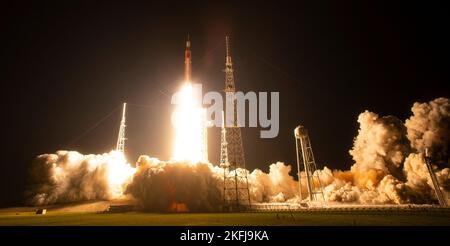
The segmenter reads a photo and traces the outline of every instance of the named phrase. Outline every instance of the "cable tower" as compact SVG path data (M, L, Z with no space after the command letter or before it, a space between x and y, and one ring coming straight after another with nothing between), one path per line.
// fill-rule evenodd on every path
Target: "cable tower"
M226 100L234 100L226 105L234 105L234 118L232 124L224 124L224 122L228 122L222 113L222 119L221 150L220 162L224 172L223 199L223 208L230 211L237 210L243 210L247 208L251 205L250 201L250 197L244 153L241 130L237 123L237 103L234 94L236 92L232 62L230 52L229 39L227 35L226 40L226 48L225 87L225 93L233 93L233 97L226 97Z
M314 157L312 148L308 134L308 132L306 128L300 125L294 130L296 144L296 148L298 173L299 182L298 183L300 196L301 200L307 198L311 201L325 201L323 193L323 188L319 176L319 171L317 168ZM302 186L302 179L306 180L306 191L303 191ZM303 167L304 175L302 175L302 165Z
M126 138L125 137L125 130L126 126L125 122L126 104L127 103L123 103L122 119L121 120L120 126L117 143L116 150L121 152L124 153L125 143Z

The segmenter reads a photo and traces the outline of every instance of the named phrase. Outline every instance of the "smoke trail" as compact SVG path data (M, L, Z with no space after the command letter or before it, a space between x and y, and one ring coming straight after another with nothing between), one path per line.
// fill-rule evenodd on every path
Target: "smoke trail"
M107 200L120 197L124 187L129 182L134 170L126 161L122 153L115 151L101 155L83 155L74 151L57 151L56 154L44 154L37 157L33 163L30 170L30 188L27 192L28 200L28 204L38 205L93 200Z

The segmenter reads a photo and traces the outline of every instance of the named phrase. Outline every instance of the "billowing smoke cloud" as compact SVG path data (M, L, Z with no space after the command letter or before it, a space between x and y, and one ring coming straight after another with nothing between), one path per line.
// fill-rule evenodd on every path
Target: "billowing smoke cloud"
M450 101L446 98L438 98L428 103L414 103L412 109L413 115L407 120L405 124L407 128L407 136L411 143L411 146L420 153L424 152L427 147L436 162L448 164L449 162L449 149L450 127Z
M28 199L28 203L38 205L93 200L107 200L120 197L122 194L124 186L129 182L134 170L126 161L122 153L115 151L101 155L83 155L74 151L59 151L55 154L44 154L37 157L31 167L30 172L30 190L27 191Z
M31 178L28 203L35 205L40 205L95 200L111 200L129 194L136 198L140 206L146 211L218 211L222 205L223 175L223 169L208 163L201 163L193 164L186 162L161 161L147 156L141 156L138 161L136 169L131 167L126 161L122 153L114 151L100 155L83 155L74 151L59 151L55 154L46 154L38 156L34 162L30 171ZM284 202L297 197L297 183L290 174L291 167L279 162L270 166L270 173L265 173L258 169L248 175L250 190L250 195L253 202Z
M126 192L131 194L138 199L143 209L150 211L212 211L219 210L222 200L222 192L219 187L222 180L218 171L214 173L214 167L210 164L202 163L192 164L185 162L164 162L157 159L146 156L141 156L138 161L138 167L132 183L128 186Z
M354 175L354 184L363 188L372 188L378 185L382 178L388 174L392 174L398 178L402 178L401 165L409 151L409 142L406 136L406 129L400 120L393 116L380 117L376 114L368 111L359 114L358 120L360 127L358 134L354 142L354 145L350 153L356 163L352 166L351 171Z
M450 115L450 104L448 98L439 98L427 103L415 103L411 109L413 114L405 123L393 116L387 116L381 117L373 112L365 111L359 115L358 120L360 127L352 149L349 152L355 162L349 171L331 170L325 166L323 170L317 171L322 184L325 200L331 203L378 204L436 203L436 198L432 182L425 163L424 156L425 148L429 148L435 162L441 166L448 166L449 161ZM289 175L290 167L280 163L271 165L271 170L268 175L256 169L250 176L252 196L253 200L260 202L295 202L299 201L297 182ZM446 198L450 198L450 168L444 168L440 170L435 167L435 172ZM306 182L301 182L302 190L306 190Z
M449 99L439 98L428 103L415 103L412 109L413 114L405 123L393 116L380 116L367 110L359 115L358 120L360 127L352 148L349 152L355 162L348 171L332 170L326 167L316 172L323 186L325 200L330 203L378 204L435 203L436 198L428 171L424 162L423 150L428 147L439 166L435 166L435 172L445 194L450 198L450 168L444 168L448 163L449 124L450 118ZM181 162L163 161L145 156L139 158L136 169L131 168L121 153L113 152L101 155L82 155L76 152L59 151L55 154L47 154L37 157L31 171L33 183L30 195L32 204L45 204L100 199L112 199L127 194L134 196L142 208L149 211L217 211L222 203L223 179L223 169L208 163L193 164ZM258 169L248 172L248 178L251 200L258 203L273 202L299 202L298 182L293 178L291 166L280 162L271 164L268 174ZM306 190L306 183L302 180L302 190Z
M138 167L132 183L127 188L127 192L136 197L144 209L150 211L218 211L223 203L222 190L223 192L223 169L208 163L200 163L194 164L183 162L166 162L146 156L141 156L138 161ZM297 193L297 183L292 176L289 175L291 167L279 162L270 166L270 173L265 173L258 169L248 174L248 179L250 190L250 197L253 202L285 202L296 197ZM247 170L237 169L241 172Z
M393 116L380 117L374 113L366 111L359 115L358 120L360 127L358 135L355 139L353 148L349 151L355 162L350 171L345 172L335 171L330 174L330 170L326 168L322 172L333 176L333 179L322 179L325 184L324 192L328 201L368 204L380 204L431 203L436 201L431 179L425 164L423 153L426 148L430 148L435 160L445 161L448 166L448 154L450 111L449 100L445 98L439 98L427 103L415 103L412 109L413 115L403 125L400 120ZM445 193L449 193L450 169L446 168L441 170L435 170L436 174Z
M345 179L340 179L341 173L337 173L335 180L331 179L331 186L325 188L325 195L329 201L350 202L368 204L401 203L404 202L403 191L406 187L398 180L404 180L404 176L402 172L402 165L410 150L409 146L409 142L406 136L406 128L400 120L393 116L380 117L376 114L368 111L359 114L358 120L360 127L358 134L354 141L354 147L349 151L355 162L350 171Z
M279 162L270 165L269 173L265 173L258 169L256 169L248 175L249 187L250 192L251 200L258 202L284 202L298 198L298 182L294 180L293 176L290 175L291 170L291 166L285 165L281 162Z

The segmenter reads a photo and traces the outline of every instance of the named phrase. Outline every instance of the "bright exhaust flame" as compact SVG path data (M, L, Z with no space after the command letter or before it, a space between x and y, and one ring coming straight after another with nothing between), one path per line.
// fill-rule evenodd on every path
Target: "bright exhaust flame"
M123 153L119 151L111 151L107 157L108 169L108 183L111 191L114 198L119 197L123 194L124 189L126 185L132 176L135 172L135 168L131 167L127 162Z
M177 106L173 114L172 121L175 128L175 138L173 154L173 159L179 161L189 161L193 163L200 162L207 162L206 125L206 110L197 102L192 84L188 82L186 82L177 94Z

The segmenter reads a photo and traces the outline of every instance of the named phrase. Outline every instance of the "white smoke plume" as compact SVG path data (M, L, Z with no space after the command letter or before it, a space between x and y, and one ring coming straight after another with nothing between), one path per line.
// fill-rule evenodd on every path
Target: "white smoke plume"
M351 171L354 175L355 185L365 188L372 188L378 185L382 178L389 174L395 175L397 178L401 178L401 165L409 151L409 142L406 136L406 129L400 120L393 116L380 117L376 114L368 111L359 114L358 120L360 127L357 138L355 138L354 145L350 153L356 163L352 166Z
M436 175L445 194L450 198L450 168L443 168L448 164L449 122L450 118L449 99L439 98L428 103L415 103L412 109L413 114L405 123L393 116L381 117L373 112L365 111L358 116L360 127L352 148L349 152L355 162L348 171L332 170L326 167L317 171L322 185L325 199L330 204L337 203L360 204L377 204L436 203L436 198L430 177L424 161L423 149L428 147L439 162L439 166L434 166ZM130 194L135 198L143 209L149 211L217 211L222 204L223 178L223 169L210 163L200 163L194 164L186 162L163 161L143 155L139 158L136 169L132 168L121 153L115 151L101 155L84 155L70 151L58 151L57 153L38 156L31 170L32 183L30 193L31 204L47 204L100 199L107 200ZM270 165L268 174L260 170L247 171L251 201L259 203L272 202L298 203L300 201L297 181L292 174L291 166L278 162ZM306 183L302 180L302 190L306 190Z
M126 161L122 153L114 151L100 155L83 155L74 151L57 151L56 154L44 154L37 157L30 170L31 183L28 192L28 203L35 205L41 205L96 200L107 200L116 199L130 193L135 198L144 210L153 211L218 211L222 203L223 177L223 169L208 163L202 163L192 164L188 162L161 161L147 156L140 156L136 168L132 168ZM293 177L289 175L291 167L279 162L270 166L270 173L265 173L257 169L248 175L252 202L284 202L295 197L297 184Z
M31 167L30 172L30 190L27 191L28 199L27 203L38 205L94 200L107 200L117 198L121 196L124 188L132 176L134 170L126 161L124 156L121 152L113 151L100 155L83 155L74 151L66 151L57 151L56 154L44 154L37 157Z
M427 103L415 103L412 109L413 115L404 124L398 119L393 116L381 117L374 113L366 111L359 115L358 120L360 127L358 135L355 139L353 148L349 151L355 162L350 171L336 171L332 173L334 179L322 179L325 185L324 192L328 201L368 204L394 204L417 203L436 203L436 198L430 176L425 163L423 153L426 148L430 148L434 157L448 165L448 154L450 111L448 98L439 98ZM448 194L450 187L449 167L441 170L436 169L435 172L443 191ZM330 170L326 168L322 172L330 174Z
M223 190L223 169L208 163L198 163L194 164L187 162L166 162L146 156L141 156L138 161L137 166L137 170L132 183L127 188L127 193L131 194L137 199L144 210L153 211L215 211L219 210L223 202L222 192ZM296 189L297 182L289 174L291 167L279 162L270 166L270 173L265 173L257 169L248 175L248 179L250 190L250 194L252 202L285 202L290 199L295 198L297 194ZM238 170L241 172L247 170Z
M291 165L285 165L281 162L279 162L270 165L269 173L265 173L257 168L249 174L248 177L251 200L257 202L285 202L297 198L298 194L298 184L290 174L291 170Z

